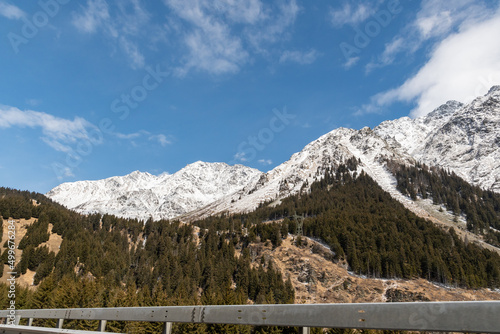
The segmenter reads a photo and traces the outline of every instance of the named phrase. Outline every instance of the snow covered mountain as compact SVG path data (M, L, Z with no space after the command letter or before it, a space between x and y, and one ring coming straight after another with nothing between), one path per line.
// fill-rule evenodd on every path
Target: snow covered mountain
M240 165L230 166L224 163L214 163L196 162L187 166L174 174L164 174L157 176L137 171L125 176L113 177L96 181L82 181L61 184L46 194L49 198L81 213L105 213L123 217L143 219L159 219L163 218L170 219L186 213L210 203L243 187L249 180L258 179L262 173L258 170Z
M405 117L391 121L385 121L373 129L367 127L360 130L341 128L332 131L312 142L285 162L267 173L239 165L235 166L197 162L172 175L155 176L145 173L135 172L126 176L97 181L85 181L62 184L46 194L52 199L80 212L99 212L144 219L180 217L187 220L199 218L222 212L244 212L253 210L264 201L278 201L282 198L295 194L323 176L326 169L338 166L353 158L359 161L359 169L365 171L385 190L415 213L422 209L396 190L396 181L386 168L386 160L395 160L402 163L411 164L420 161L432 166L448 168L473 184L500 192L500 86L492 88L487 95L478 98L467 106L452 100L423 117L412 119Z
M399 152L387 144L385 140L376 135L369 127L358 130L340 128L332 131L307 145L302 151L295 154L286 162L278 166L266 174L262 174L258 180L248 183L244 188L187 215L185 219L202 218L220 212L245 212L254 210L260 203L278 200L296 194L305 187L322 178L327 168L335 168L353 158L361 160L361 168L378 182L385 190L390 191L395 187L395 180L384 167L386 159L396 160L405 163L414 163L413 158L409 155Z
M258 181L249 184L240 190L185 216L186 219L201 218L220 212L242 212L254 210L261 202L276 200L298 193L302 187L307 185L322 177L326 168L338 166L353 157L360 161L360 168L373 178L381 187L415 213L422 212L421 208L397 191L395 178L386 170L386 160L393 160L411 165L418 161L431 165L450 169L472 184L500 192L500 85L492 88L486 96L478 98L470 104L466 106L456 101L450 101L423 117L412 119L405 117L391 121L385 121L372 130L368 128L357 130L341 128L332 131L309 144L300 152L295 154L286 162L260 177Z
M484 188L500 192L500 86L495 86L484 96L476 99L468 105L463 105L455 101L449 102L426 116L412 120L406 117L393 121L385 121L373 130L392 145L411 155L417 160L431 166L436 166L450 169L470 183Z

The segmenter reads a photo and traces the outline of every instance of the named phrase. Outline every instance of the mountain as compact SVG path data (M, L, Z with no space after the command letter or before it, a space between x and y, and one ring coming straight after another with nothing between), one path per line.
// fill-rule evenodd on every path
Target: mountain
M484 96L476 99L468 105L463 105L455 101L449 102L426 116L412 120L406 117L395 121L384 122L374 129L377 134L402 151L410 154L417 160L431 166L436 166L450 169L470 183L492 191L500 192L500 123L500 86L495 86Z
M307 145L303 150L295 154L287 161L266 173L242 166L231 166L220 164L195 163L172 175L155 176L145 173L135 172L127 176L91 182L87 181L62 184L48 193L48 197L79 212L92 212L111 213L121 216L143 218L170 218L179 216L186 220L198 219L222 212L251 212L263 202L273 202L274 206L282 199L308 189L309 185L323 177L325 171L347 163L353 158L359 163L357 173L363 171L371 177L386 191L412 211L418 214L422 212L422 208L397 190L395 177L387 169L387 161L413 165L418 162L451 170L474 185L500 193L500 86L495 86L483 97L479 97L467 106L455 101L450 101L423 117L412 119L405 117L391 121L385 121L373 129L367 127L360 130L341 128L333 130Z
M185 219L202 218L222 211L237 212L251 211L263 202L286 197L298 193L302 187L322 177L325 169L345 163L351 157L361 162L360 167L386 191L412 211L418 214L422 214L422 209L396 189L396 179L385 167L388 160L411 165L420 162L433 166L450 169L470 183L500 193L500 113L500 86L495 86L483 97L476 98L469 106L456 101L450 101L425 116L414 119L407 117L383 122L372 130L367 127L360 130L340 128L332 131L309 144L300 152L295 154L286 162L260 177L257 182L249 184L242 189L188 215Z
M410 155L397 151L367 127L360 130L341 128L332 131L307 145L302 151L295 154L286 162L278 166L266 174L262 174L258 180L249 183L240 190L187 215L186 219L202 218L218 212L246 212L253 211L260 203L273 201L277 204L280 199L296 194L317 180L321 179L327 169L335 169L339 166L348 163L350 159L361 160L359 171L363 170L380 184L384 190L396 195L395 180L384 167L385 161L389 159L398 161L402 163L415 163Z
M46 194L49 198L81 213L91 213L112 214L120 217L135 218L146 220L151 217L155 219L170 219L186 213L215 201L242 188L249 180L258 179L262 173L258 170L240 165L230 166L224 163L208 163L199 161L187 166L174 174L164 174L157 176L137 171L125 176L119 176L96 181L82 181L61 184Z

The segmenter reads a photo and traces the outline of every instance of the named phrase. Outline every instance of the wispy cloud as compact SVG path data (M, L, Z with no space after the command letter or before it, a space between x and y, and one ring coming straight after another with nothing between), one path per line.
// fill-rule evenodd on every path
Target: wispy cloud
M172 144L172 141L168 139L166 135L162 134L158 134L160 135L153 135L149 137L149 140L155 141L159 143L160 145L164 147L168 145Z
M244 162L248 161L248 157L247 159L245 152L239 152L235 154L233 158L237 161Z
M3 1L0 1L0 15L5 17L9 19L21 19L25 14L20 8L16 6Z
M159 144L164 147L168 145L172 144L172 136L168 136L164 134L152 134L151 132L144 130L139 130L139 131L131 133L126 134L117 132L113 133L114 136L119 139L133 141L134 145L138 146L136 140L141 138L145 138L149 141L157 142Z
M287 40L291 37L290 28L294 24L301 9L295 0L291 0L287 2L282 2L278 5L276 10L267 9L265 17L263 15L263 21L258 25L250 26L245 29L245 36L249 43L255 51L260 54L269 54L269 46L280 41Z
M81 11L73 16L73 23L77 29L83 32L89 33L93 33L97 31L101 27L107 25L110 19L108 3L104 0L88 0L86 6L87 7L81 6Z
M144 41L148 41L147 48L154 48L157 42L166 42L175 50L168 59L173 63L174 73L181 77L192 71L199 71L216 75L233 74L239 72L242 67L253 61L253 54L282 54L282 50L269 50L278 42L288 38L291 34L289 27L293 25L300 10L296 0L281 0L273 3L257 0L162 0L170 12L163 25L153 23L151 15L140 0L127 0L114 3L103 0L87 0L73 15L73 24L80 32L90 34L103 33L130 59L130 66L136 69L143 68L146 62ZM296 60L306 63L312 61L317 54L306 54Z
M360 59L360 57L358 56L354 57L350 57L343 65L344 68L347 69L348 69L355 65Z
M181 76L185 75L192 70L196 70L218 75L238 72L242 66L248 63L251 59L252 52L262 52L263 44L274 43L286 34L286 29L294 22L298 11L298 7L295 0L283 2L275 8L259 0L244 0L240 1L228 0L211 1L207 0L165 0L165 3L178 19L170 18L169 28L173 29L173 33L181 35L186 54L182 63L177 69L177 74Z
M253 24L261 20L265 16L264 12L263 3L259 0L241 0L237 1L231 0L214 0L213 3L213 7L218 11L225 13L230 20L237 23L242 23Z
M318 56L318 52L314 49L311 49L311 50L307 52L295 51L285 51L281 56L279 61L280 63L293 62L304 65L314 63Z
M188 55L184 65L178 69L178 74L184 75L191 69L196 69L206 71L215 74L233 73L238 71L240 66L248 60L248 54L244 49L240 38L232 34L230 26L225 21L221 14L228 11L229 6L225 2L220 2L215 7L210 1L186 0L167 0L166 4L183 22L187 28L184 33L184 44L188 51Z
M41 128L43 135L42 140L54 149L63 152L68 152L72 149L69 145L83 139L89 139L89 131L96 127L84 119L79 117L70 120L54 116L46 113L28 110L29 111L22 111L14 107L0 106L0 128L20 127Z
M116 132L112 134L119 139L130 140L138 138L144 135L149 135L149 132L145 131L141 131L137 132L128 134L120 133Z
M40 129L42 132L41 140L53 149L60 152L69 153L77 146L80 141L88 141L94 145L102 144L102 132L94 125L81 117L76 117L72 120L59 117L42 112L29 110L23 111L14 107L0 105L0 128L9 128L14 127ZM154 134L145 130L139 130L139 131L127 134L116 132L111 134L116 138L122 140L127 140L137 146L140 146L134 141L142 138L142 142L149 141L154 141L164 147L172 143L172 137L164 134Z
M354 5L345 2L341 8L331 8L329 13L331 22L335 27L341 27L345 25L357 25L365 21L377 11L381 1L375 2L364 1L365 2Z
M374 96L370 104L363 106L361 112L376 112L386 106L398 101L411 102L415 101L417 105L410 115L415 117L424 115L448 100L454 99L463 102L469 102L474 96L485 94L491 85L500 83L500 40L497 35L500 30L500 8L488 18L472 25L467 21L462 22L456 33L451 33L436 45L429 57L429 61L412 77L398 87L381 93Z
M257 161L262 165L267 166L272 164L272 160L268 159L261 159Z
M374 69L390 65L397 60L399 55L404 54L411 54L423 46L425 42L429 41L436 43L442 40L455 31L482 21L491 15L491 8L482 1L468 0L459 0L451 2L438 0L423 0L420 9L417 13L414 20L408 22L401 32L394 37L392 41L386 44L383 53L375 60L367 65L367 73Z
M150 38L149 30L146 28L150 20L150 15L142 6L139 0L133 0L121 1L116 4L116 8L111 8L106 0L87 0L85 7L80 5L80 10L73 14L73 24L80 32L84 33L93 34L102 31L109 38L114 41L123 52L129 57L131 67L136 69L145 67L145 58L138 45L140 40Z

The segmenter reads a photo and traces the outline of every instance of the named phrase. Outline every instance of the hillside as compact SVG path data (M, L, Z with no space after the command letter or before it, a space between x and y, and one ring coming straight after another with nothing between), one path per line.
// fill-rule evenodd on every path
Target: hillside
M321 181L311 183L309 191L288 197L273 205L263 204L253 212L241 215L215 216L189 224L166 220L141 222L137 220L97 214L84 216L66 209L41 195L0 188L0 211L16 221L19 232L17 241L22 253L15 269L20 273L19 283L29 285L19 290L19 306L29 308L217 304L389 301L428 300L487 300L500 298L500 256L470 242L466 244L451 230L444 230L414 215L387 193L351 159L345 164L326 169ZM110 323L110 330L134 332L140 328L153 332L161 330L154 325ZM178 331L209 330L204 326L177 325ZM294 214L304 217L303 236L299 236ZM67 323L68 327L88 329L95 325L87 322ZM230 332L231 327L209 326L216 332ZM8 301L4 294L0 299L2 306Z

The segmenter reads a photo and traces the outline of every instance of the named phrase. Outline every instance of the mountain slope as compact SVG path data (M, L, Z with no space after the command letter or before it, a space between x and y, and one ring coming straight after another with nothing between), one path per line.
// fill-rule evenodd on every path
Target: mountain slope
M385 121L373 129L367 128L356 130L343 128L335 129L307 145L303 150L295 154L287 161L266 173L242 166L229 166L222 164L195 163L172 175L155 176L145 173L135 172L127 176L92 182L85 181L60 185L48 193L48 197L80 212L93 212L110 213L120 216L146 219L152 217L157 219L179 217L186 220L192 220L223 212L250 212L262 203L277 201L308 189L309 185L323 177L325 170L334 169L352 159L359 161L359 172L363 170L385 190L415 213L421 215L429 215L418 203L401 194L396 188L396 181L386 168L387 160L412 165L419 162L452 170L471 184L500 193L500 101L500 86L492 88L486 96L477 98L469 106L451 100L424 117L413 119L405 117L391 121Z
M174 174L164 174L157 176L136 171L126 176L112 177L107 179L95 181L82 181L62 184L46 194L49 198L81 213L103 213L111 214L121 217L147 219L151 217L155 219L171 219L212 202L243 187L250 180L258 178L262 173L258 170L240 165L230 166L223 163L214 163L196 162L191 164Z
M385 121L372 130L368 128L357 130L341 128L332 131L309 144L300 152L293 155L290 160L261 176L260 180L254 184L250 184L241 190L188 215L185 219L200 218L223 211L236 212L244 212L253 210L262 202L278 199L298 193L302 187L322 177L324 169L334 168L352 158L360 161L360 168L373 178L386 191L412 211L420 215L429 215L419 205L400 193L396 188L396 181L386 168L387 159L402 163L413 164L418 161L433 166L448 168L472 184L500 192L500 164L496 163L500 158L500 86L492 88L486 96L478 98L469 105L464 105L456 101L450 101L423 117L412 119L405 117L392 121Z
M413 157L393 149L387 142L378 136L369 128L358 130L339 128L323 136L307 145L302 151L295 154L286 162L278 166L269 172L262 175L257 182L250 183L242 189L185 216L186 219L202 218L222 211L237 212L248 212L254 210L260 203L277 200L278 204L280 199L299 193L303 188L307 189L310 184L322 178L327 169L334 169L343 164L347 164L350 159L360 160L359 171L363 170L378 182L388 192L396 194L395 180L385 168L385 161L389 159L398 161L402 163L413 163Z
M447 103L426 116L412 120L408 118L384 122L374 129L378 135L409 153L416 159L428 165L450 169L470 183L500 193L500 130L500 86L495 86L484 96L476 99L467 106L454 101Z

